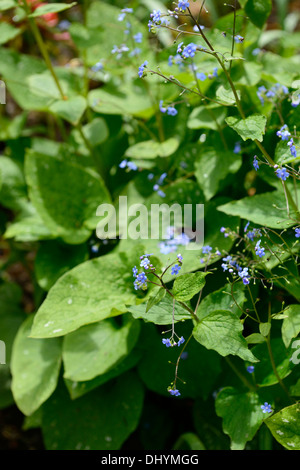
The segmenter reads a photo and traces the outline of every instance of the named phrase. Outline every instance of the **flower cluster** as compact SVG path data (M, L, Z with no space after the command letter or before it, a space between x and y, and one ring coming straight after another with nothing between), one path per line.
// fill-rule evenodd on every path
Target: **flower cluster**
M181 42L178 46L177 50L177 54L181 54L184 59L191 58L193 58L194 57L196 52L198 48L200 47L193 43L191 43L185 46L183 46L183 42Z
M119 167L123 169L124 168L128 168L130 170L136 171L138 168L136 164L132 162L127 160L128 159L124 159L119 165Z
M190 241L190 239L184 232L177 235L175 235L175 228L173 227L168 227L166 235L167 239L159 243L160 252L163 254L169 254L176 251L178 246L187 246Z
M259 87L257 93L257 95L262 105L264 104L266 98L267 99L272 101L275 99L282 99L286 97L288 95L289 91L287 87L278 83L277 83L273 86L272 86L268 91L264 85Z
M169 20L163 15L162 14L160 10L153 10L153 11L150 15L150 19L148 23L149 32L156 33L158 27L164 26L168 26L169 24Z
M250 283L250 279L249 268L246 267L242 268L234 258L230 255L227 256L222 259L223 263L221 265L222 269L223 267L223 272L228 270L232 275L237 274L241 278L244 285L248 285Z
M163 104L163 100L161 100L159 104L159 108L162 113L166 113L171 116L173 116L177 115L178 112L174 106L170 106L164 107Z
M134 286L135 290L146 290L148 286L147 284L148 280L148 279L144 271L140 272L138 268L135 265L132 269L134 279L135 277ZM145 254L141 256L140 257L140 261L141 259L140 265L143 269L153 271L155 270L154 266L151 263L149 258L154 254Z
M141 79L143 77L144 71L148 64L148 61L147 60L143 62L139 67L138 71L138 75Z
M260 240L258 240L255 246L255 251L256 255L260 257L260 258L264 256L265 256L265 250L264 248L260 246L261 242L261 238Z
M189 6L189 1L187 0L182 0L178 1L178 8L182 10L183 11L185 11L188 7L189 9L190 4Z
M185 340L183 336L177 338L179 338L178 342L175 341L173 336L170 338L164 338L162 339L162 343L167 347L173 347L177 345L179 348L185 341Z
M287 168L277 168L275 172L278 178L279 178L284 181L289 177L289 174L287 170L285 169Z
M295 158L297 157L297 153L293 138L291 137L291 133L289 132L287 124L284 124L278 132L276 133L278 137L280 137L282 141L288 141L287 144L290 149L291 155Z

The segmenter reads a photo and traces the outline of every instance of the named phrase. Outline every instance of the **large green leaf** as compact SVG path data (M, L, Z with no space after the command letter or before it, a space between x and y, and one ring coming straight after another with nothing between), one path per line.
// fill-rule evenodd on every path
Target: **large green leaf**
M74 381L86 381L91 380L97 376L107 373L110 369L114 368L121 362L122 362L131 351L137 341L140 329L140 322L131 319L133 318L123 316L123 325L120 327L114 319L107 319L100 322L85 326L65 336L63 346L63 358L65 370L64 377Z
M179 145L179 141L175 138L170 138L163 142L156 142L152 140L148 141L140 142L129 147L126 151L125 155L132 158L143 159L153 159L157 157L167 157L173 154L177 149Z
M21 29L18 28L10 25L10 24L6 22L2 22L1 24L0 22L0 43L1 45L13 39L21 33ZM1 9L1 5L0 7Z
M195 163L195 175L207 200L211 199L219 190L222 182L230 173L236 173L239 169L242 162L240 156L230 152L223 152L213 149L206 149L200 156Z
M218 394L216 400L216 411L217 415L223 418L223 431L231 437L231 450L243 450L247 442L251 441L264 420L264 415L261 409L262 402L256 392L242 392L232 387L224 387Z
M67 100L59 100L49 106L49 110L54 114L62 118L70 123L74 125L78 124L87 106L87 103L85 98L81 96L73 97Z
M253 24L259 28L262 28L269 16L271 12L272 8L272 0L247 0L247 2L245 5L245 12Z
M254 362L258 362L258 360L249 349L246 341L242 334L243 326L236 314L231 311L225 310L216 310L203 318L196 326L193 331L194 338L201 344L207 348L217 351L221 356L236 355L246 361Z
M300 305L296 304L292 304L285 309L284 314L287 315L287 318L284 318L282 325L282 338L284 343L286 347L288 347L292 339L297 337L300 332Z
M208 273L200 272L194 273L187 273L180 276L175 279L173 286L172 292L176 300L183 302L185 302L193 298L205 285L205 278Z
M77 244L84 242L90 235L91 231L85 224L91 220L95 222L94 226L96 226L96 212L97 208L101 203L110 203L110 196L100 176L93 171L75 164L70 163L50 156L29 151L26 157L25 171L31 200L41 218L54 235L61 238L68 243Z
M126 305L136 303L136 295L133 287L132 264L125 254L111 253L85 262L72 269L62 276L50 290L47 297L35 316L31 336L38 338L47 338L64 335L73 331L86 324L97 322L118 313L125 313L127 309Z
M173 302L170 296L168 294L161 301L153 306L147 311L147 304L142 304L135 306L133 305L128 307L128 311L132 314L134 318L140 318L147 322L151 322L160 325L168 325L172 323ZM177 302L175 302L174 309L174 321L176 322L188 319L191 319L191 314L183 307Z
M267 119L264 115L256 114L248 117L244 119L239 119L241 118L231 116L225 119L228 125L238 133L241 138L245 141L249 139L252 140L257 140L261 142L263 139L263 135L265 134L265 130Z
M54 241L46 241L40 245L35 258L35 274L37 282L44 290L48 291L63 274L72 268L88 259L88 251L85 244L79 245L67 245L56 240Z
M26 415L30 415L39 408L41 404L45 402L53 392L56 387L61 364L62 343L60 339L56 338L48 340L29 338L34 315L30 315L23 323L18 332L14 342L12 354L11 368L13 377L12 382L12 390L14 398L19 409Z
M300 411L299 404L294 404L294 405L284 408L277 413L266 419L265 422L275 439L283 446L289 450L300 450Z
M279 210L286 208L286 202L283 193L279 191L275 191L244 198L236 201L230 202L224 205L219 206L217 209L229 215L239 216L244 219L260 225L278 229L293 226L295 222L290 218L287 217L286 210ZM290 214L292 217L293 213L291 209Z
M63 385L59 387L55 393L43 407L42 420L42 429L45 445L48 450L118 450L138 425L143 405L144 392L141 382L133 372L128 372L78 399L72 401Z
M204 297L201 302L197 311L197 316L201 319L205 317L215 310L230 310L238 316L242 315L241 314L241 309L246 299L244 292L244 286L242 282L232 284L228 284L213 292Z

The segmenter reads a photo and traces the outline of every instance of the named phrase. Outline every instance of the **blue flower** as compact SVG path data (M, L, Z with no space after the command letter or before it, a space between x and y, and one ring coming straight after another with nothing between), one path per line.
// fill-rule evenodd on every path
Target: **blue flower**
M264 405L261 405L261 410L262 408L263 413L271 413L273 411L271 405L266 402L265 401Z
M284 125L283 125L279 131L277 131L276 135L282 139L280 140L288 140L288 139L291 135L289 131L287 129L288 126L286 124Z
M257 172L258 168L259 170L258 160L257 162L257 157L255 154L253 161L253 166Z
M256 255L260 257L260 258L264 256L265 254L265 249L262 247L260 247L261 240L259 240L256 244L255 249Z
M184 11L189 7L189 1L187 0L182 0L178 1L178 8L179 8Z
M170 389L168 390L171 395L175 396L179 396L181 395L178 389Z
M239 140L237 143L236 141L234 148L233 153L237 154L241 152L241 143Z
M138 168L136 164L130 161L127 161L125 158L119 165L120 168L126 168L126 167L130 170L136 171Z
M135 265L132 269L133 275L135 278L136 276L137 278L138 270L136 266Z
M147 288L147 280L148 280L144 272L137 274L135 281L134 282L134 286L135 290L146 290Z
M293 107L297 107L300 103L300 95L299 93L298 97L292 96L291 106Z
M166 347L172 347L172 344L169 338L165 339L164 337L162 340L162 343L166 345Z
M134 41L137 43L141 43L143 38L143 34L140 32L139 32L133 36Z
M178 344L177 342L178 347L185 342L185 340L182 335L181 337L178 342Z
M234 36L234 41L237 43L243 43L244 39L245 38L239 35L235 35L237 36Z
M150 260L146 257L144 257L141 262L140 265L142 267L145 269L148 269L150 266Z
M300 228L295 228L295 236L296 238L300 238Z
M126 13L132 13L133 11L133 9L131 8L125 8L121 10L121 12L118 17L118 21L122 22L124 19L126 15Z
M251 365L247 367L247 372L249 373L253 373L254 371L254 366Z
M180 266L177 264L171 268L171 274L173 275L177 275L179 272L181 268L181 266Z
M291 155L295 158L297 157L297 153L296 148L294 144L293 138L291 138L287 145L290 147Z
M178 254L177 257L178 260L181 264L183 262L183 258L181 254ZM300 229L295 229L298 230L299 230L299 237L300 235Z
M212 249L212 247L208 245L204 246L202 248L202 253L205 254L209 254Z
M91 70L94 72L102 71L104 67L102 63L100 62L102 61L98 61L95 65L91 67Z
M194 57L197 49L197 45L193 43L191 43L186 46L185 47L182 53L182 56L185 58L190 58Z
M167 114L173 116L177 115L178 111L174 108L176 107L170 106L167 109Z
M200 72L196 74L196 76L199 80L204 81L205 81L207 77L206 76L203 72Z
M148 65L148 61L147 60L143 62L143 65L142 63L138 70L138 75L141 79L144 73L144 70L147 66Z
M289 174L287 170L285 169L287 168L278 168L275 173L278 177L279 178L284 181L289 177Z

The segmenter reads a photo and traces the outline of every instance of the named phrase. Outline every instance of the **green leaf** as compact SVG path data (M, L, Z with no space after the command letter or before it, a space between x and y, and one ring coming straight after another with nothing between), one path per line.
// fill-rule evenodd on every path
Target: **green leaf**
M92 390L119 376L129 370L136 366L141 358L141 351L136 347L130 354L125 357L121 362L105 373L95 377L94 379L86 381L74 381L64 378L64 381L68 389L70 396L73 400L78 398L88 393Z
M35 274L37 282L44 290L48 291L63 274L77 265L87 260L88 256L88 253L86 245L78 245L74 246L65 244L55 240L56 241L46 241L40 245L35 258Z
M258 114L253 114L245 119L241 119L236 117L231 116L225 119L226 123L239 134L240 137L245 141L249 139L252 140L257 140L260 142L262 142L265 131L267 119L265 116Z
M236 99L231 88L228 86L229 87L224 87L222 84L216 91L216 96L218 99L218 101L226 105L233 105L236 103ZM240 91L237 91L237 93L240 100Z
M259 28L262 28L269 16L271 12L272 8L272 0L248 0L244 8L246 13L253 24Z
M76 97L72 97L67 100L60 100L56 102L49 106L49 111L58 116L62 118L75 126L78 124L86 109L87 105L86 99L80 95Z
M86 324L97 322L118 313L125 313L127 309L126 304L135 304L136 298L132 280L132 263L124 254L110 253L109 254L87 261L72 269L62 276L50 290L47 297L39 309L34 320L31 336L37 338L50 338L56 336L61 336L71 332Z
M160 325L170 325L172 321L173 302L170 296L168 295L158 303L154 305L147 312L147 305L143 304L136 306L132 306L128 307L128 311L132 314L134 318L140 318L145 321L154 323ZM177 302L175 302L174 311L174 318L175 322L181 321L187 319L191 319L191 314L183 307Z
M228 284L213 292L204 297L199 306L197 313L198 318L201 320L211 313L217 310L230 310L238 316L242 315L241 309L246 299L244 292L244 286L241 281L240 283Z
M148 300L146 305L146 309L145 313L149 313L148 312L152 307L160 302L164 298L166 294L166 290L162 287L161 287L151 296L150 296Z
M271 432L274 438L284 447L289 450L300 450L300 411L299 404L294 404L294 405L284 408L277 413L271 416L265 420L265 424L267 425Z
M11 158L1 155L0 162L0 167L2 178L2 186L0 192L0 201L2 205L8 208L18 212L23 210L27 204L28 199L27 194L26 184L22 170L21 166Z
M227 114L227 110L225 106L221 107L221 106L212 105L214 106L205 106L207 107L202 106L194 108L189 115L187 126L190 129L210 129L217 130L218 126L222 125Z
M163 142L156 142L152 140L148 141L140 142L130 147L126 151L125 156L132 158L145 159L153 159L157 157L167 157L173 154L177 149L179 145L179 140L175 138L171 138Z
M94 324L84 326L70 334L66 335L63 344L63 358L65 370L64 377L74 381L86 381L91 380L97 376L104 374L122 362L131 351L137 341L140 329L140 322L133 320L129 317L123 317L123 323L121 328L114 319L107 319Z
M105 120L102 118L93 118L93 120L89 123L84 126L83 126L82 130L85 136L92 148L93 148L101 144L108 138L109 132L108 127Z
M256 383L261 387L266 387L278 383L278 379L273 370L271 363L267 344L266 342L255 345L252 350L253 354L259 359L259 363L255 365L255 375ZM283 379L291 373L293 365L291 362L292 351L286 349L281 339L282 338L275 338L271 340L271 348L272 354L277 371L280 378Z
M242 334L243 326L236 314L227 310L216 310L203 318L196 326L193 331L193 335L197 341L208 349L212 349L218 352L221 356L236 355L242 358L243 360L253 362L258 362L258 360L249 349L246 341Z
M8 9L13 8L17 6L17 4L15 0L1 0L0 7L0 11L4 11Z
M132 372L128 372L91 392L75 400L71 400L64 386L60 386L43 407L42 420L42 428L45 445L47 450L119 450L123 443L137 427L140 417L143 405L144 391L141 383L136 374Z
M200 272L194 273L188 273L180 276L175 279L173 286L172 292L174 296L177 301L185 302L191 299L204 287L205 283L205 278L208 273Z
M178 438L173 447L173 450L205 450L205 447L197 435L193 433L188 432L183 434Z
M242 164L241 157L231 152L223 152L213 149L207 149L201 154L195 163L195 175L204 194L207 200L210 200L219 190L222 183L228 174L237 172Z
M292 339L297 337L300 332L300 305L296 304L292 304L287 307L284 311L288 318L284 318L282 325L282 339L286 347L289 346Z
M260 194L250 197L246 197L239 200L230 202L224 205L219 206L217 209L229 215L239 216L244 219L260 225L278 229L291 227L295 223L286 215L286 211L280 209L286 208L286 203L283 193L278 191L271 192ZM290 214L291 218L293 213L291 209Z
M25 168L26 178L28 183L30 199L47 227L57 237L61 237L66 243L75 244L83 243L90 236L91 230L86 225L91 219L96 227L96 211L99 204L111 202L108 192L100 176L91 170L50 156L30 151L26 154ZM66 182L68 182L67 188L66 192Z
M12 354L11 368L13 377L12 382L12 390L14 398L18 407L25 415L29 415L39 408L41 404L46 401L56 388L61 364L61 348L62 344L60 339L56 338L49 340L43 340L30 338L29 336L34 316L30 315L21 326L18 332L14 342Z
M217 415L223 418L223 431L231 437L231 450L243 450L247 442L252 440L264 420L264 416L260 407L262 403L256 392L242 392L232 387L224 387L218 394L216 400L216 411Z
M263 322L265 323L260 323L259 326L259 330L262 336L267 337L270 331L271 325L271 323L267 322Z
M6 22L2 22L1 24L0 22L0 43L1 45L13 39L21 33L21 29L18 28L13 26ZM0 7L0 12L2 9L0 5Z
M71 4L63 3L57 3L45 4L37 7L34 12L27 16L34 18L50 13L57 13L71 8L77 4L77 2L72 2Z

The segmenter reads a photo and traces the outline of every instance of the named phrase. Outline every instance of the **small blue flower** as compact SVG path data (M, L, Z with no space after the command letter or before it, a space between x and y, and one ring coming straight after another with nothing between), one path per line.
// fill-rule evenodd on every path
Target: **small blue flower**
M278 177L279 178L284 181L289 177L289 174L287 170L285 169L287 168L278 168L275 173Z
M134 286L135 290L146 290L147 288L147 280L148 280L144 272L137 274L135 281L134 282Z
M248 366L247 368L247 372L249 373L253 373L255 368L253 367L255 366L250 365L252 366Z
M175 396L179 396L181 395L178 389L170 389L168 390L171 395Z
M257 172L258 168L259 170L258 160L257 162L257 157L255 154L253 161L253 166Z
M132 269L133 275L135 278L136 276L137 278L138 270L136 266L135 265Z
M287 145L290 147L291 155L295 158L297 157L297 153L296 148L294 144L293 138L291 138Z
M165 339L164 337L162 340L162 343L166 345L166 347L172 347L172 344L169 338Z
M144 257L141 262L140 265L142 267L145 269L149 269L150 265L150 260L146 257Z
M197 49L197 45L193 43L191 43L186 46L185 47L182 53L182 55L185 59L188 58L193 58L195 55Z
M284 124L279 131L277 131L276 135L282 139L280 140L288 140L291 135L289 131L286 129L288 128L287 124Z
M91 70L94 72L102 71L104 67L101 61L98 61L95 65L91 67Z
M205 81L207 77L206 77L205 73L201 72L200 72L196 74L196 76L199 80L204 81Z
M147 66L148 65L148 61L147 60L143 62L144 63L140 65L142 66L139 66L138 73L138 75L141 79L144 73L144 70Z
M178 254L177 257L178 260L181 264L183 262L183 258L181 254ZM295 229L298 230L300 231L300 229Z
M292 96L291 106L295 108L296 107L300 104L300 95L299 93L298 97Z
M202 248L202 253L205 254L209 254L212 249L212 247L208 245L204 246Z
M261 240L259 240L256 244L255 249L256 255L260 257L260 258L264 256L265 256L265 249L262 247L260 247Z
M239 35L235 35L237 36L234 36L234 41L237 43L243 43L244 39L245 38Z
M140 32L139 32L133 36L134 41L137 43L141 43L143 38L143 34Z
M295 228L295 236L296 238L300 238L300 228Z
M239 141L238 140L235 144L234 148L233 153L237 154L241 152L241 142Z
M261 405L261 410L262 408L263 413L271 413L273 411L271 405L266 402L265 401L264 405Z
M185 340L182 335L181 337L178 342L178 344L177 342L178 347L185 342Z
M179 272L181 268L181 266L180 266L177 264L171 268L171 274L173 275L177 275Z
M179 8L184 11L188 8L189 8L189 1L187 0L181 0L179 1L178 2L178 8Z

